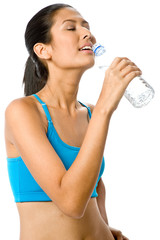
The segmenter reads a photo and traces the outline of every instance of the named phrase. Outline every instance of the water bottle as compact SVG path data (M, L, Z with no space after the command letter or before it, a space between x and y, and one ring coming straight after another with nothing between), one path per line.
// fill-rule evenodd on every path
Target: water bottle
M139 108L140 108L148 104L154 96L155 93L153 88L140 76L137 76L131 81L125 91L124 95L134 107ZM103 70L105 70L109 67L104 63L106 63L108 56L107 56L105 48L101 44L97 43L95 43L92 48L95 54L96 58L96 62L99 68Z

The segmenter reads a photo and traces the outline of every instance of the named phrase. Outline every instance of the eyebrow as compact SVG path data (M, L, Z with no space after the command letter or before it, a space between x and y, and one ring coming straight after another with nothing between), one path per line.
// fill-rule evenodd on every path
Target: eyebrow
M67 19L63 21L62 24L63 24L68 21L75 22L77 21L72 19L71 19ZM82 20L83 25L85 23L89 25L89 24L86 20Z

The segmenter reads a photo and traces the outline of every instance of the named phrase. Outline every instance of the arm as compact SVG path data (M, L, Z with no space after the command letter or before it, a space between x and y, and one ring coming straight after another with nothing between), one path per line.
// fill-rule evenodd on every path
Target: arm
M97 188L98 197L96 198L98 207L101 215L106 224L109 225L108 222L108 221L105 205L105 201L106 195L105 186L102 180L102 178L100 178Z
M96 198L98 207L100 212L101 216L107 225L109 225L108 222L107 214L106 212L105 203L106 193L105 186L103 182L102 177L100 179L96 190L98 194L98 197ZM90 104L85 104L88 105L90 107L91 111L91 113L92 113L94 109L94 105Z
M101 216L106 224L108 225L111 232L114 238L114 239L118 240L119 239L126 240L130 240L122 234L122 232L116 229L109 226L106 210L105 205L105 197L106 195L105 186L102 180L102 178L100 178L97 188L98 197L95 199L97 199L97 203Z

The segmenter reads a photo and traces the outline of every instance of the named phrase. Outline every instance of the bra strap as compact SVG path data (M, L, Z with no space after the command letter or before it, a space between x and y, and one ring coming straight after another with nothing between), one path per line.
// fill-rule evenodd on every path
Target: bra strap
M88 109L89 118L91 118L91 114L92 116L91 112L90 107L86 106L86 105L79 101L77 101Z
M52 121L49 111L47 107L46 103L45 103L41 100L37 94L32 94L41 104L43 108L46 115L48 121Z
M46 115L48 121L52 121L49 111L47 107L46 103L45 103L41 100L37 94L32 94L41 104L43 108ZM92 114L91 113L90 107L86 106L86 105L79 101L78 101L81 105L85 106L88 110L89 117L90 119Z

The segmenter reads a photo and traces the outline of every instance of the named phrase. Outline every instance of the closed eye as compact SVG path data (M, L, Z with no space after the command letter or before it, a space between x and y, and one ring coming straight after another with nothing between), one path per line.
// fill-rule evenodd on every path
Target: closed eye
M74 28L69 28L66 30L73 31L77 29Z

